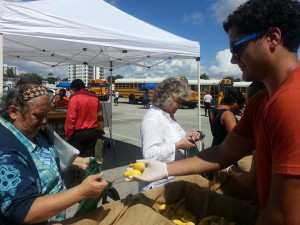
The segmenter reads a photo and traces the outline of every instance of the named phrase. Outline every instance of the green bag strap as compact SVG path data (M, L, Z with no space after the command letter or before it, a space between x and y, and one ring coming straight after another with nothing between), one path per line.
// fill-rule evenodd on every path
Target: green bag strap
M106 193L108 189L112 186L112 182L108 182L108 186L106 188L99 196L95 198L91 198L87 199L81 201L74 216L79 216L84 214L97 208L98 204L103 197ZM102 165L97 163L100 161L98 157L95 157L90 159L89 165L86 169L86 176L97 174L102 172Z

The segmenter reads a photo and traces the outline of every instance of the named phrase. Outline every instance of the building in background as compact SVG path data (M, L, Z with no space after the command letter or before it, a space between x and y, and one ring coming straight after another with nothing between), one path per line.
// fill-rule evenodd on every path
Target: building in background
M86 86L88 86L89 82L94 79L103 79L104 77L104 68L100 67L85 65L69 65L69 70L68 81L70 82L74 80L75 79L82 79Z
M7 73L7 69L11 69L14 75L19 76L19 74L18 67L14 66L10 66L6 64L3 64L3 74L6 75Z

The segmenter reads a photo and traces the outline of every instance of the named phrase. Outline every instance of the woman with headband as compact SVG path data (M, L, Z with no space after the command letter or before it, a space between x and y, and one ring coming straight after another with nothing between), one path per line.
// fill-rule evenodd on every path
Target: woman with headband
M57 151L41 130L46 124L47 114L50 108L51 102L46 89L41 84L40 80L31 78L27 79L22 78L18 81L16 85L8 94L5 99L5 106L1 113L0 122L0 133L1 137L0 146L0 214L0 224L4 225L13 224L30 224L43 222L58 221L64 220L66 215L65 210L71 206L84 199L97 197L107 186L107 182L102 179L103 173L89 176L79 185L73 188L66 190L62 177L62 172L59 164L60 160ZM73 165L85 169L88 165L88 158L83 158L79 157L74 161Z

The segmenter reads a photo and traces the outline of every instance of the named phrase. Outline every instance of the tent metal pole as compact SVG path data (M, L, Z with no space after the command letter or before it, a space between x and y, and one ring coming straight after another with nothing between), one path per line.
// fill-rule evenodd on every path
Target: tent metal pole
M3 91L3 34L0 34L0 94L2 97Z
M112 105L113 107L112 98L112 93L110 96L111 109L110 122L109 129L110 127L110 147L112 147L112 143L113 145L112 140ZM112 61L110 61L110 91L112 91Z
M200 81L200 75L201 77L200 70L200 57L196 58L197 67L198 81L198 130L201 131L201 96ZM202 146L201 145L199 149L201 150Z

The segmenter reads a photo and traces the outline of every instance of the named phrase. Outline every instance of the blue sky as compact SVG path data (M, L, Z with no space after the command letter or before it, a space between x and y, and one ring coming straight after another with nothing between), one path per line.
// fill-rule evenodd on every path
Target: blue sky
M160 28L172 33L190 40L197 41L200 43L201 67L201 74L205 72L211 79L218 79L226 76L241 77L241 73L238 67L230 63L231 56L228 46L229 46L227 34L223 31L222 23L228 14L242 4L246 0L105 0L110 4L131 15ZM180 76L184 75L191 79L197 79L197 70L196 63L189 60L172 60L159 65L150 70L137 67L125 67L114 71L114 74L119 74L125 77L168 76ZM63 78L67 76L66 71L68 70L60 69L46 68L41 65L30 63L17 63L22 72L36 72L44 76L51 72Z
M201 73L205 73L211 78L218 78L230 75L237 77L241 77L241 73L237 66L229 64L231 55L228 48L228 41L227 34L223 31L222 23L228 14L246 0L153 0L149 1L145 0L107 0L107 2L124 11L142 20L172 33L190 40L197 41L200 43L201 67ZM197 74L194 62L186 61L181 61L177 62L172 62L165 63L165 69L161 65L153 71L146 71L143 73L153 76L157 75L162 76L165 74L169 75L173 73L177 75L185 75L188 77L196 79ZM167 72L171 70L173 72ZM188 66L192 63L190 67Z

